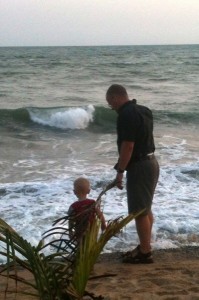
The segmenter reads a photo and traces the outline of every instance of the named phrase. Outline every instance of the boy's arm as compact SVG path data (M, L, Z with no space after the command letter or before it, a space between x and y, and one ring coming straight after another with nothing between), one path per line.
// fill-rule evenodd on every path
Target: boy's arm
M70 205L68 212L69 219L68 220L69 234L70 238L71 237L73 236L73 232L74 222L73 217L74 211L72 207Z
M98 217L101 221L101 229L103 232L106 228L106 222L103 214L101 210L97 207L95 208L96 212L96 213Z

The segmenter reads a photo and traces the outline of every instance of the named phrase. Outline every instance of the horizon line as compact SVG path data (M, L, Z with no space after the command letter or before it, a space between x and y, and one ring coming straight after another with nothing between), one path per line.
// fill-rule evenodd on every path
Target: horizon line
M164 43L166 44L161 44L157 43L159 44L108 44L91 45L87 44L89 45L3 45L1 46L0 44L0 48L6 48L13 47L11 48L24 47L111 47L134 46L182 46L195 45L199 45L199 43L189 43L183 44L185 43L170 44Z

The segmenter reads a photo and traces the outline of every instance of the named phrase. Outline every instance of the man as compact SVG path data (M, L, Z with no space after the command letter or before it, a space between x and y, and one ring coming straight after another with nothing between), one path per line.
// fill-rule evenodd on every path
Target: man
M127 191L128 213L137 213L141 212L135 219L136 228L140 243L134 250L128 252L124 255L123 262L128 263L152 263L153 261L151 249L151 236L153 221L153 216L151 208L153 197L159 174L159 166L154 154L155 148L153 134L153 119L151 111L147 107L136 104L136 100L130 101L126 90L122 85L114 84L107 89L106 99L110 107L118 113L117 122L117 143L119 156L118 161L115 167L117 171L116 180L117 187L121 189L124 171L126 170L127 184Z

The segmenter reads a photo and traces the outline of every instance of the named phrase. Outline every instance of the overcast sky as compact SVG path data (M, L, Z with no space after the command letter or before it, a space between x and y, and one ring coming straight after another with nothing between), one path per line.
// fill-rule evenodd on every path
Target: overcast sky
M0 0L0 46L49 46L88 45L136 45L159 44L199 44L199 0Z

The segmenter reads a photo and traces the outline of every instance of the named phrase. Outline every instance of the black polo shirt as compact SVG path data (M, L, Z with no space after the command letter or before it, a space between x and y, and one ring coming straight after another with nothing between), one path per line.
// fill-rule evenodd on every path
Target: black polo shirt
M118 151L120 152L121 145L123 141L131 141L135 143L133 153L131 159L131 161L138 159L146 155L155 151L155 148L153 134L153 118L151 110L144 106L136 104L134 100L126 102L118 111L117 126L117 139Z

